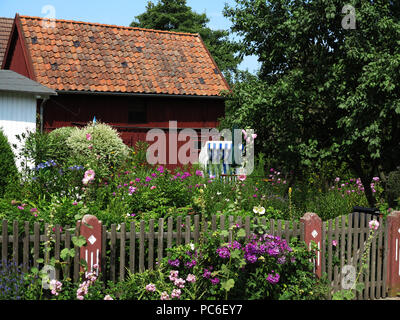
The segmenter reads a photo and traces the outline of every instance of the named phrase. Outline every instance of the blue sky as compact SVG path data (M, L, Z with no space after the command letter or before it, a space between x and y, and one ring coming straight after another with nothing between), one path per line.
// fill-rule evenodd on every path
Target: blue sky
M0 17L14 17L15 14L45 17L50 12L42 11L47 5L54 6L56 18L61 19L84 21L127 26L133 21L134 17L144 12L148 1L146 0L32 0L0 0ZM222 12L225 3L234 6L235 0L187 0L187 4L195 11L199 13L206 13L210 20L209 27L213 29L229 29L230 25L230 21L223 16ZM240 66L243 71L247 69L251 72L255 72L259 66L256 57L246 57Z

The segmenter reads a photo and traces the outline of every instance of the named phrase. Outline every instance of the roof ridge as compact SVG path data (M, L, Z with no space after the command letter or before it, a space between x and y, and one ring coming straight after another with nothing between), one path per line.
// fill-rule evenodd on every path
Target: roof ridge
M90 25L108 27L117 28L121 29L136 30L150 32L162 33L173 34L191 36L197 37L200 35L197 33L192 33L180 32L172 31L160 30L143 28L137 27L123 26L115 25L90 22L72 20L60 19L53 19L57 22L61 22L72 23ZM19 18L43 20L45 19L41 17L31 16L20 15Z

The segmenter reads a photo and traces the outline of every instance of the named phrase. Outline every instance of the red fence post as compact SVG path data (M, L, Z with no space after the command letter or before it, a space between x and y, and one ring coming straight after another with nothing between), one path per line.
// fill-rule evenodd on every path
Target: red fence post
M314 261L314 272L318 277L322 277L321 259L322 237L322 220L317 214L313 213L305 213L303 217L300 220L304 227L304 240L310 250L311 248L311 241L315 242L319 250L316 252L316 258Z
M400 211L393 211L387 218L387 223L388 225L387 229L388 233L388 245L387 268L387 287L389 296L396 296L398 292L400 292Z
M102 228L102 223L95 216L91 215L85 215L82 220L83 221L78 221L78 229L80 226L80 235L84 236L86 240L86 245L80 248L80 260L84 259L86 261L89 272L93 272L93 266L97 265L96 272L98 276L101 266L100 260L101 258L101 250Z

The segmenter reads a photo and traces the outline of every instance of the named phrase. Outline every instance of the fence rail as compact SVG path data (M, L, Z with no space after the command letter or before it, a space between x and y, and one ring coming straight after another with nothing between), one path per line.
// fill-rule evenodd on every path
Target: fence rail
M103 277L107 280L116 281L126 279L127 270L133 273L155 268L157 261L170 254L165 250L181 244L198 243L204 233L208 231L225 230L229 231L228 237L221 236L221 240L228 241L232 239L232 234L229 229L233 224L238 224L245 229L247 236L253 232L255 223L259 225L264 225L270 234L281 237L289 241L294 237L305 240L305 227L303 221L297 222L261 218L254 222L250 217L214 216L207 220L198 215L190 216L144 221L132 222L128 224L123 223L119 225L113 224L108 231L106 226L101 226L101 254L100 261ZM346 275L341 273L345 265L353 265L358 272L361 257L369 231L368 222L372 220L372 216L358 213L353 213L321 223L321 242L320 253L322 273L326 273L334 291L341 289L341 282ZM25 272L29 267L38 266L37 260L44 257L42 247L47 239L48 224L41 233L39 223L32 224L25 222L22 226L16 221L10 222L3 219L0 238L2 260L12 259L22 265ZM372 242L368 264L368 272L362 279L366 286L362 294L357 294L357 299L371 299L385 297L387 293L386 283L388 230L380 218L381 225ZM60 259L60 253L63 248L74 248L71 238L74 234L78 234L78 227L74 233L70 233L68 226L60 230L60 226L55 226L51 253L56 259ZM75 256L69 267L62 276L71 277L74 281L78 281L80 268L79 248L75 248ZM57 269L56 278L61 277L61 271Z

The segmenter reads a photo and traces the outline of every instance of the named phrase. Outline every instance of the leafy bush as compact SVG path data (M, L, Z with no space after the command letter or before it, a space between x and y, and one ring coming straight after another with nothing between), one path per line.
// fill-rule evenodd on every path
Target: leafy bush
M85 128L74 128L71 132L67 140L67 144L71 151L71 157L70 164L82 165L89 169L94 169L98 178L105 178L110 176L125 164L129 154L129 150L120 137L118 132L108 125L101 123L89 123Z
M386 193L387 191L387 197L389 204L389 206L393 207L396 205L400 205L400 171L393 171L389 173L387 180L387 188Z
M8 141L1 129L0 131L0 197L4 196L8 187L16 182L18 174L14 158L14 154Z
M73 131L74 127L61 127L50 132L49 137L51 141L51 144L55 147L52 151L49 158L54 160L58 163L62 165L66 165L71 154L71 150L67 144L67 140L70 136Z
M25 288L25 281L24 274L22 271L20 266L17 266L15 262L6 261L2 261L0 264L0 300L19 300L23 299L24 292Z

